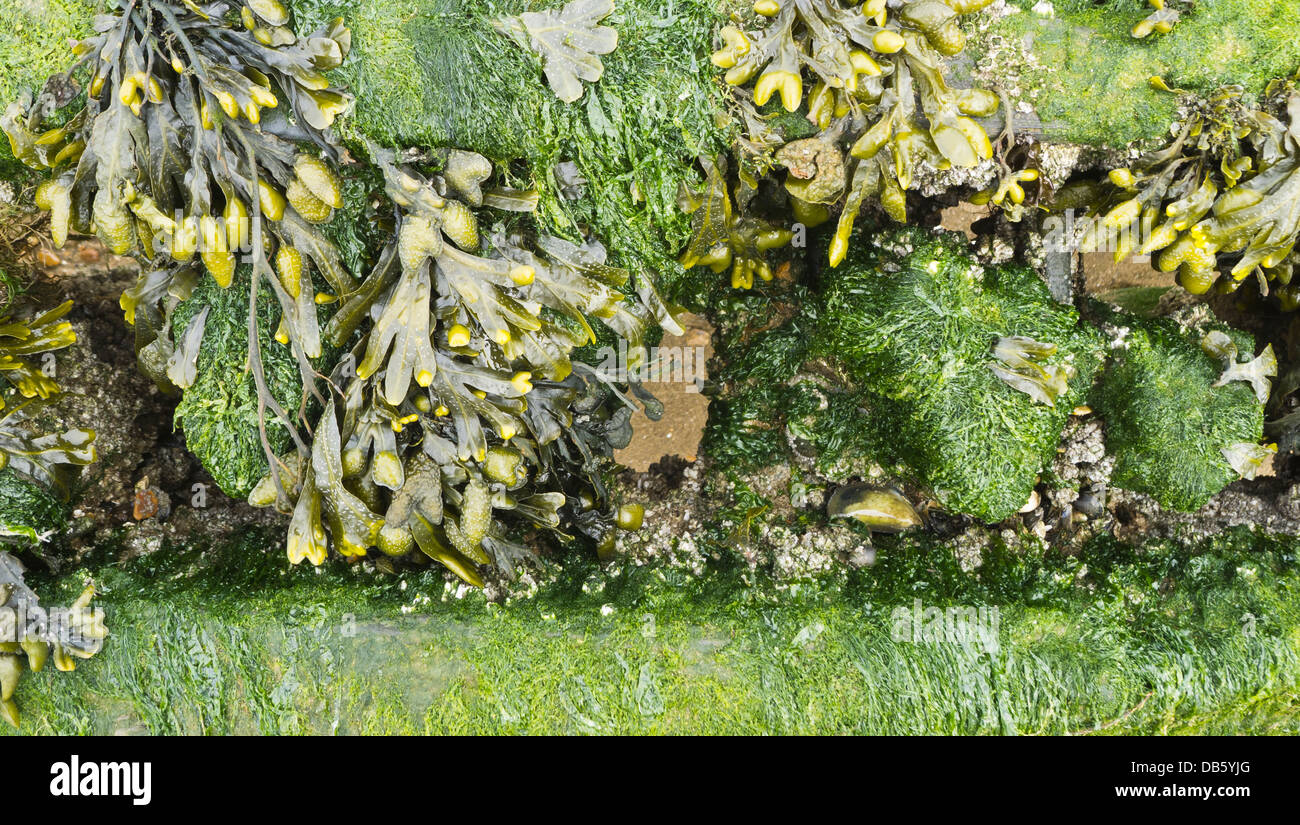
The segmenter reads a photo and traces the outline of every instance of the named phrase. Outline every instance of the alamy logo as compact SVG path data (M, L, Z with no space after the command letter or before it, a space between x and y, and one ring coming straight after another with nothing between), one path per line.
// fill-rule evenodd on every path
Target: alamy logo
M50 794L55 797L76 796L115 796L130 797L136 806L148 805L151 800L151 762L81 762L77 755L72 755L68 762L56 762L51 767Z
M926 607L918 597L910 608L903 606L896 607L891 614L891 639L896 642L923 644L947 644L969 645L994 654L999 650L1000 610L995 606L951 606L944 608L933 606Z

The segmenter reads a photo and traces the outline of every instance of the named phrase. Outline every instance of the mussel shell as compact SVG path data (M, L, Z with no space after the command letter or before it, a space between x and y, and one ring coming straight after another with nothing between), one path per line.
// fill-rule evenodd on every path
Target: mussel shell
M841 487L834 492L827 504L828 515L833 518L838 517L855 518L876 532L897 533L922 525L922 519L910 502L895 490L874 485L862 484L853 484Z

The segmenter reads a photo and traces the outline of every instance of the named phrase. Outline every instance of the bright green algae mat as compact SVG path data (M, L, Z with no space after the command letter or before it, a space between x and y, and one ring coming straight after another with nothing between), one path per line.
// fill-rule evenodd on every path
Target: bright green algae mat
M0 99L7 105L22 87L38 87L49 75L63 70L73 58L68 42L69 38L79 38L90 32L93 15L103 2L95 0L8 0L0 6L0 64L5 68L0 74ZM0 153L6 158L11 158L6 142Z
M20 477L10 468L0 469L0 536L15 537L20 545L38 540L40 533L66 525L68 507L46 489Z
M1205 94L1224 84L1241 84L1249 94L1259 94L1272 79L1294 75L1300 65L1300 0L1225 0L1197 3L1195 11L1184 15L1171 33L1135 40L1128 30L1151 10L1140 0L1115 0L1099 4L1093 0L1053 0L1054 16L1047 18L1032 11L1038 0L1008 0L1020 12L1000 19L990 30L1011 45L1012 59L1023 91L1035 90L1040 96L1034 101L1047 138L1093 144L1121 146L1133 140L1165 137L1176 115L1177 97L1151 89L1149 79L1156 74L1165 78L1171 86ZM1020 65L1025 45L1034 53L1035 66Z
M50 75L64 70L73 58L68 42L70 38L79 38L90 32L92 18L99 4L94 0L5 0L0 6L0 111L17 98L21 89L37 90ZM13 158L8 140L0 140L0 181L32 173Z
M950 551L901 537L881 539L878 565L843 580L778 589L741 586L735 571L716 569L700 577L644 568L605 572L579 559L568 560L562 579L531 598L489 607L479 595L447 597L440 576L380 577L340 566L284 572L281 554L266 552L273 538L250 533L237 542L206 550L169 548L124 565L95 561L52 582L35 580L50 604L73 594L88 574L100 584L111 633L104 652L72 673L26 674L18 692L26 733L1054 733L1087 732L1300 733L1300 581L1295 542L1241 531L1191 550L1160 542L1135 550L1101 539L1067 559L993 548L979 573L963 573ZM958 606L998 610L996 644L894 640L918 604L923 608Z
M689 238L689 218L676 206L680 184L698 185L695 157L724 151L732 137L722 118L726 92L708 58L714 33L740 0L623 0L603 23L618 30L619 47L602 58L605 74L574 103L559 102L546 83L538 60L496 29L493 22L526 11L561 7L559 0L362 0L355 4L326 0L298 0L293 4L302 30L339 15L352 26L354 53L337 74L358 97L357 110L344 129L390 145L453 146L478 151L499 162L523 161L516 184L540 189L539 217L545 229L574 238L586 226L611 250L615 263L640 271L649 270L669 283L683 274L673 255ZM585 182L575 188L555 174L559 164L571 164Z

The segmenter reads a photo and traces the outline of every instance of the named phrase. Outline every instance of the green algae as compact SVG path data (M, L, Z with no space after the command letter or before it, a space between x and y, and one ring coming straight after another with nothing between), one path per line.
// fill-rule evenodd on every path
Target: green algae
M451 146L478 151L503 164L515 163L509 184L538 187L542 194L540 217L545 231L571 238L588 228L610 248L616 264L638 271L650 270L668 283L683 277L674 255L689 235L689 220L676 205L679 184L700 182L692 159L725 149L732 129L725 116L726 96L708 60L714 29L739 4L730 0L665 0L619 5L605 23L620 30L620 47L604 57L605 75L572 105L559 102L546 84L539 62L494 28L492 21L536 6L519 0L300 0L292 5L297 28L306 33L332 17L344 16L353 32L353 53L336 74L358 96L355 113L339 129L358 152L365 137L392 146ZM0 78L1 99L12 101L20 88L34 88L67 64L66 39L88 33L96 4L87 0L26 0L0 11L0 53L9 65L23 67ZM567 161L585 181L575 192L554 170ZM6 177L19 171L6 146L0 146L0 170Z
M259 434L259 415L255 380L247 364L249 269L241 265L230 288L222 289L210 278L202 278L189 300L181 303L172 317L173 333L178 340L191 319L206 306L209 310L199 353L197 380L185 391L174 415L175 426L185 433L187 449L197 457L224 492L235 498L244 499L268 469ZM273 339L281 310L269 287L261 285L258 296L258 322L259 344L268 389L281 407L295 414L302 400L302 383L298 365L290 350ZM290 449L291 437L283 423L268 413L266 424L267 439L277 455Z
M64 71L70 59L69 38L81 37L91 30L91 21L94 14L103 4L102 0L13 0L0 6L0 63L6 68L0 74L0 101L7 103L16 99L21 90L38 91L49 76ZM0 180L30 175L31 171L14 159L7 141L0 141Z
M1237 380L1220 387L1212 386L1223 372L1223 365L1202 352L1199 333L1187 333L1170 320L1143 321L1116 313L1108 318L1113 325L1129 327L1124 346L1115 351L1094 394L1093 404L1106 421L1106 449L1117 459L1112 479L1116 486L1149 494L1164 507L1193 512L1238 476L1220 451L1237 443L1258 443L1263 436L1264 404L1257 400L1249 384ZM1215 327L1231 335L1239 352L1254 355L1254 341L1250 335L1220 325Z
M41 536L66 526L68 518L68 507L47 490L18 476L11 468L0 469L0 537L10 537L32 542L38 542Z
M490 608L476 594L457 600L433 573L374 579L336 565L323 574L286 570L277 535L247 534L237 542L212 548L170 548L121 567L93 558L63 581L68 588L86 573L103 583L114 631L103 659L83 665L68 681L32 677L21 696L33 732L574 732L1003 732L1286 730L1297 729L1283 711L1297 699L1295 560L1290 544L1247 534L1191 549L1172 544L1150 545L1141 556L1103 539L1076 558L1042 561L1033 549L993 547L978 574L965 573L949 549L908 538L880 540L881 562L874 570L790 591L743 588L727 565L696 582L670 571L608 572L580 562L535 599ZM751 389L748 408L732 399L710 431L710 451L725 458L770 463L789 449L781 429L739 427L778 410L820 456L878 449L857 423L868 396L846 391L823 398L814 388L784 386L808 357L814 319L802 316L773 329L727 339L745 355L727 376ZM997 606L1004 635L999 651L953 642L901 644L891 637L896 609L910 610L917 597L928 607ZM600 220L651 232L631 187ZM547 221L577 221L599 202L591 193L573 203L554 198ZM746 489L727 517L750 524L770 505ZM521 179L547 167L521 143ZM460 128L420 110L410 128ZM609 76L588 93L603 118ZM733 305L757 316L769 296L753 296ZM372 36L388 31L374 7ZM374 89L406 90L376 75ZM585 129L600 122L584 104ZM239 465L214 452L206 463ZM243 364L230 360L227 373L238 376Z
M1077 557L1044 557L1039 545L989 547L980 570L965 573L949 548L915 536L880 537L875 568L791 588L747 587L725 562L698 579L672 570L569 565L535 597L489 606L476 593L457 600L441 576L423 573L377 578L333 564L322 573L286 569L280 555L266 553L267 534L250 532L219 548L171 548L119 565L105 551L42 589L54 598L91 576L100 586L113 634L101 656L58 678L33 673L23 684L24 733L845 733L1298 732L1292 709L1300 695L1300 577L1293 540L1239 530L1195 546L1153 541L1137 552L1106 537L1092 541ZM956 636L930 641L911 632L919 608L985 609L986 626L996 618L996 646Z
M892 452L950 509L994 523L1015 513L1026 501L1040 472L1051 462L1070 410L1083 400L1101 363L1101 340L1093 329L1080 324L1076 311L1053 302L1044 283L1032 269L1017 265L981 268L962 251L964 243L955 236L909 230L882 238L874 248L861 238L829 284L821 317L818 350L841 363L859 387L871 394L872 426L890 437ZM1055 347L1052 363L1070 371L1064 394L1049 406L1008 384L992 370L994 342L1014 335Z
M64 69L69 57L68 39L82 36L89 30L94 13L105 4L102 0L14 0L0 8L0 54L4 55L6 70L0 77L0 99L12 100L21 88L39 88L47 77Z
M1048 138L1105 146L1122 146L1134 140L1165 137L1175 116L1177 98L1150 88L1149 77L1162 76L1172 86L1206 94L1227 83L1241 84L1249 95L1259 95L1271 80L1293 74L1300 66L1300 51L1295 44L1294 20L1300 19L1300 0L1238 0L1216 3L1198 3L1170 34L1138 40L1131 37L1128 30L1144 13L1142 3L1097 4L1089 0L1055 0L1055 17L1045 18L1032 11L1037 0L1009 0L1020 12L1001 19L971 43L973 53L988 46L990 34L1004 39L1015 56L1024 48L1034 54L1033 66L1017 66L1026 99L1035 105ZM1017 63L1017 56L1002 57Z
M620 4L604 23L619 30L619 48L602 58L606 72L575 104L561 103L546 84L539 62L494 27L492 21L538 7L520 0L363 0L359 3L307 0L293 4L300 29L309 30L330 16L343 15L352 27L354 53L338 73L357 96L357 108L346 129L388 145L451 146L477 151L500 163L515 162L513 184L540 189L539 219L545 231L571 238L587 227L610 249L616 264L638 271L649 270L669 282L682 277L673 255L689 235L689 219L677 209L678 185L699 183L692 161L696 156L720 152L728 143L724 96L707 58L715 28L735 4L724 0L665 0ZM577 187L554 171L560 163L570 163L585 182Z

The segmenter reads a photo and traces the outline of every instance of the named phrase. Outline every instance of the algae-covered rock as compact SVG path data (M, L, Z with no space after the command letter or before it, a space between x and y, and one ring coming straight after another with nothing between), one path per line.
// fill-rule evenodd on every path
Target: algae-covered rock
M871 397L871 413L862 423L890 436L881 440L948 509L997 522L1015 513L1027 500L1038 474L1052 458L1068 415L1084 396L1101 361L1100 336L1080 323L1074 309L1053 303L1046 286L1033 270L1020 266L983 267L965 255L959 236L912 230L890 235L872 245L859 238L848 261L831 275L822 312L819 349L838 360Z
M720 289L710 298L709 307L720 322L717 339L720 368L716 376L722 391L712 398L702 447L722 468L745 471L787 464L815 470L818 475L841 482L868 474L876 462L878 433L871 425L863 394L857 386L828 378L818 366L812 346L817 322L818 301L802 287L776 300L757 291L737 292L715 280Z
M356 111L345 127L351 139L360 134L392 146L451 146L480 152L500 164L514 161L515 185L540 189L539 218L548 231L573 237L580 227L588 227L610 250L615 264L673 279L682 272L673 257L689 236L689 218L676 207L679 184L699 182L693 159L726 148L726 99L708 59L714 34L731 8L745 5L727 0L642 0L618 3L602 23L618 31L618 48L600 57L605 71L574 103L561 102L547 82L541 61L494 24L522 12L563 8L564 3L514 0L364 0L300 0L292 5L300 31L309 31L331 17L343 15L352 29L352 54L338 74L357 97Z
M242 500L268 471L260 436L256 383L248 365L249 271L242 265L229 288L223 290L210 278L202 279L189 299L179 305L173 317L173 333L178 342L193 316L208 308L197 364L196 381L186 390L175 412L174 424L184 432L187 448L197 457L225 493ZM289 348L272 338L280 319L280 308L269 287L262 285L258 298L259 345L268 391L284 409L296 414L302 398L302 385L298 364ZM290 449L291 435L270 410L266 414L266 435L273 450L280 454Z
M39 542L43 536L66 527L68 518L68 507L45 489L20 477L10 469L0 470L0 540L13 540Z
M1141 0L1007 0L1005 11L990 15L998 19L973 36L969 50L978 57L981 79L991 79L1036 110L1049 139L1119 147L1133 140L1165 137L1177 111L1178 98L1150 86L1152 76L1164 77L1171 86L1207 94L1227 83L1240 83L1248 94L1257 95L1274 79L1294 73L1299 62L1294 45L1295 20L1300 19L1300 0L1232 0L1228 2L1198 2L1180 18L1172 32L1136 39L1130 30L1153 10ZM1169 2L1167 8L1185 8L1190 4Z
M736 334L719 336L725 365L718 379L732 390L712 400L703 443L707 452L725 466L758 467L786 460L786 439L778 424L795 416L806 393L790 383L807 355L808 341L806 319L795 317L781 326L761 332L746 341L734 341L743 336Z
M1226 369L1218 354L1208 354L1201 345L1203 332L1182 330L1176 322L1164 319L1145 321L1130 316L1116 315L1109 318L1121 343L1112 349L1112 357L1094 394L1093 405L1104 418L1107 450L1117 459L1111 481L1119 487L1150 495L1165 507L1185 511L1196 511L1225 486L1239 477L1222 451L1237 445L1255 445L1263 435L1264 406L1249 382L1233 381L1214 387ZM1247 333L1221 328L1231 339L1236 351L1248 357L1254 354L1254 340Z
M308 34L333 17L343 17L352 30L352 52L336 74L357 96L355 112L340 128L356 150L366 137L391 146L456 147L477 151L501 163L516 161L513 184L541 190L540 217L547 231L572 237L588 227L610 249L614 263L635 270L649 270L671 282L683 272L674 257L689 235L689 219L675 203L681 182L698 185L701 176L692 162L698 156L715 154L729 145L726 95L708 59L714 35L730 11L747 5L733 0L642 0L617 4L602 23L618 31L618 48L601 57L604 73L575 103L562 102L547 83L542 61L495 24L522 12L563 8L564 3L513 0L298 0L291 4L297 31ZM47 77L64 69L70 56L57 45L91 32L96 3L89 0L33 0L0 9L0 63L19 68L0 77L0 101L13 101L21 88L38 89ZM16 168L7 144L0 147L0 176Z

